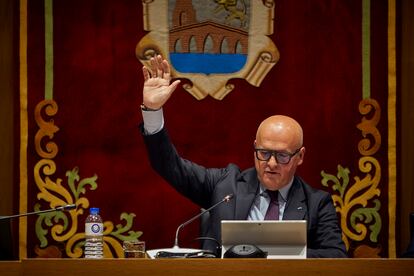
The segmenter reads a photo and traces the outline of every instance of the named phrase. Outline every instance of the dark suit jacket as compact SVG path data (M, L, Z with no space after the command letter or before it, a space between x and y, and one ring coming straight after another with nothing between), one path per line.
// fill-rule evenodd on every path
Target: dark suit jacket
M152 167L179 192L200 206L207 209L212 205L220 201L228 194L234 194L234 199L227 203L220 205L210 212L210 224L206 231L206 236L221 241L221 220L246 220L250 209L259 190L259 182L254 167L242 172L235 164L230 164L225 168L206 168L184 159L179 156L171 142L165 129L153 135L143 135ZM341 232L331 197L327 192L315 189L308 185L300 177L296 176L289 192L283 218L285 220L307 220L308 235L307 236L308 244L307 257L346 257L346 252L344 244L341 238ZM203 248L216 251L216 244L210 240L203 244ZM144 133L142 125L140 132Z

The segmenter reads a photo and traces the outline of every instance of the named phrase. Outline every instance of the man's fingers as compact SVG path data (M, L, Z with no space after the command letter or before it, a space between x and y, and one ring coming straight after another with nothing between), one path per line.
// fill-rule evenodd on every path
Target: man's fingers
M157 55L156 57L157 71L157 77L163 78L163 74L164 72L163 67L162 63L163 65L163 60L161 55Z
M162 62L162 66L164 73L165 73L169 74L170 72L170 66L167 60L163 60Z
M162 70L158 68L157 71L156 76L160 78L163 78L163 71Z
M148 70L144 65L142 68L143 73L144 81L147 81L150 77L150 75Z
M181 81L179 80L174 81L172 84L171 83L169 87L171 91L171 93L175 90Z
M161 55L158 55L154 58L156 58L157 63L159 66L160 68L162 63L163 63L163 59Z
M151 78L161 78L170 81L171 77L171 73L170 66L167 60L163 59L161 55L156 55L158 56L152 57L150 59L150 68L144 66L143 69L143 73L145 81ZM178 84L179 82L173 85L174 89Z
M173 93L180 82L180 80L177 80L175 81L171 84L169 86L168 93L164 94L163 104L163 106L165 102L171 97L172 93Z
M157 74L158 66L156 58L152 57L150 60L151 68L151 73L152 77L157 77Z

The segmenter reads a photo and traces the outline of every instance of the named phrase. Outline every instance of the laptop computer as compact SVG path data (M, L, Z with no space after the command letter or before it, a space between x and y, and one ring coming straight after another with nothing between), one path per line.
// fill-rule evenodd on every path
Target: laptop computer
M266 221L251 221L245 220L241 221L235 220L222 220L221 225L222 251L222 259L227 250L234 245L255 245L267 254L267 259L306 259L307 239L306 220Z

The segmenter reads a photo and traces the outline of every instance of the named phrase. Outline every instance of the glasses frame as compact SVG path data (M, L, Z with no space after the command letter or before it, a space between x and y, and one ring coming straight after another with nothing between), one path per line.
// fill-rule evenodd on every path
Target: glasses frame
M273 156L278 164L289 164L292 158L293 157L298 153L299 153L303 146L300 146L299 148L292 153L287 152L283 151L271 150L260 148L258 148L254 147L255 153L257 160L262 161L266 161L266 162L270 160L272 156ZM289 160L286 162L280 162L278 158L278 154L286 154L289 156ZM260 159L258 153L260 151L262 151L270 153L270 155L268 159Z

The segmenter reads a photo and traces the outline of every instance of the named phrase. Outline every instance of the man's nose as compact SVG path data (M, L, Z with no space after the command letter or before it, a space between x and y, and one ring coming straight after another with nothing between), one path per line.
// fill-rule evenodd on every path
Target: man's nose
M278 165L278 163L275 155L273 153L270 158L267 163L268 163L268 166L273 167Z

